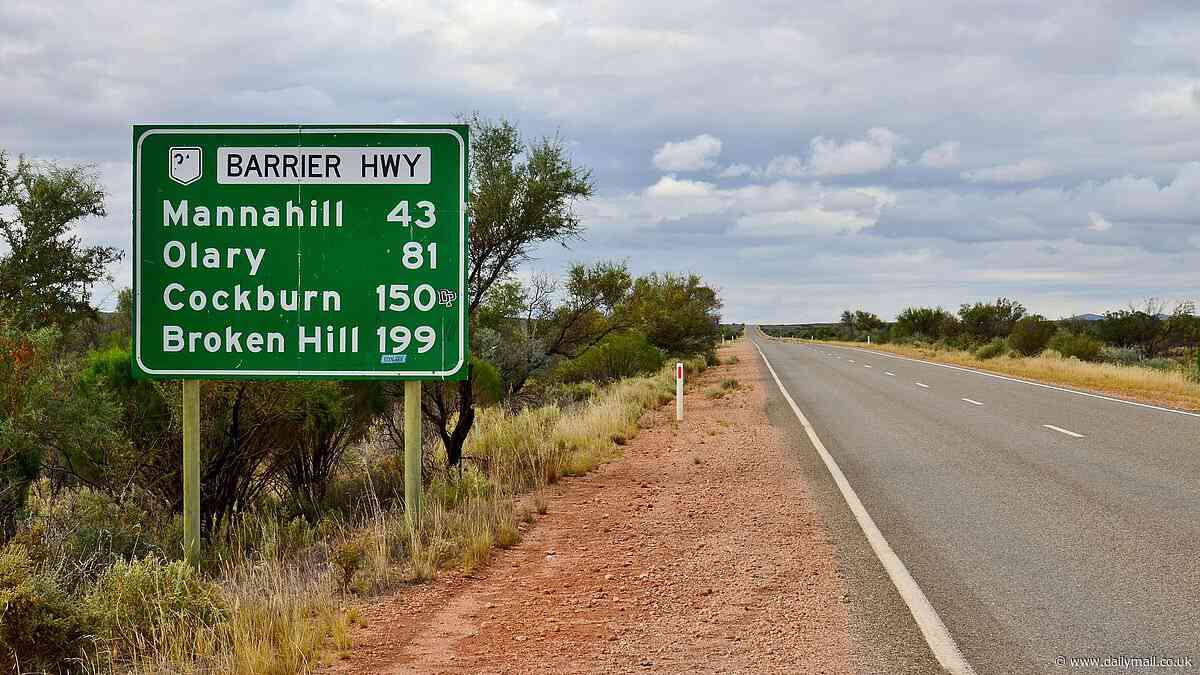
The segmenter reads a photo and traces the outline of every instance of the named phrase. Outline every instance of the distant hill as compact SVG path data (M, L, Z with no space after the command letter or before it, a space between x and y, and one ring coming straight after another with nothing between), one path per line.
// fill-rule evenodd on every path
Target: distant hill
M1104 316L1092 313L1086 313L1070 317L1070 320L1095 321L1103 320Z

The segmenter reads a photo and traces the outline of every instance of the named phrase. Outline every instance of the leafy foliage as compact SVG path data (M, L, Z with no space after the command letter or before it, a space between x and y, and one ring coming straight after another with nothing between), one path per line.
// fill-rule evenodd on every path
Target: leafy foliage
M1041 352L1047 345L1057 330L1056 324L1039 315L1030 315L1022 318L1015 323L1009 336L1008 342L1014 350L1025 356L1033 356Z
M108 447L117 440L112 431L117 412L107 397L87 387L77 387L72 374L73 363L59 354L60 333L55 328L44 328L30 331L0 322L0 536L6 538L12 534L15 520L25 503L28 488L48 464L66 472L85 458Z
M528 260L532 247L547 241L565 242L578 235L583 227L574 211L575 203L592 195L594 189L590 172L573 164L563 143L557 138L549 138L527 145L514 125L506 121L493 122L477 115L471 118L472 159L469 186L470 229L468 283L472 319L495 284L510 278L520 264ZM457 465L461 459L463 445L476 417L470 368L468 378L458 384L455 396L448 395L446 387L427 387L422 406L424 416L432 425L444 443L451 465Z
M1099 361L1102 353L1103 344L1095 338L1082 334L1060 331L1049 341L1048 348L1055 351L1068 358L1073 357L1085 361Z
M914 337L935 340L954 336L958 334L960 329L958 322L954 316L942 308L912 307L903 309L898 315L893 330L897 337Z
M1014 325L1025 315L1026 310L1019 302L1005 298L999 298L994 302L969 305L963 304L959 311L962 332L980 341L986 341L999 337L1006 337L1012 332Z
M719 314L722 304L715 290L703 284L701 278L696 274L684 275L652 273L635 281L631 309L634 326L646 335L650 343L669 355L678 356L701 354L711 351L720 337L720 318Z
M996 338L975 350L974 355L981 360L987 360L1001 356L1008 350L1008 344L1004 339Z
M640 333L631 332L609 336L602 342L574 359L563 363L556 374L558 379L567 384L586 382L606 383L622 378L651 373L660 369L665 361L665 356Z
M0 551L0 658L13 672L58 671L71 659L78 659L79 651L88 632L83 615L53 578L36 570L28 552L23 545L9 544Z
M76 222L90 216L105 216L104 193L84 167L63 168L52 165L36 166L22 158L12 168L6 154L0 150L0 235L8 250L0 256L0 314L23 328L71 325L83 317L95 315L88 299L93 285L107 276L106 267L121 258L121 253L114 247L85 247L71 229ZM3 215L11 210L16 217Z

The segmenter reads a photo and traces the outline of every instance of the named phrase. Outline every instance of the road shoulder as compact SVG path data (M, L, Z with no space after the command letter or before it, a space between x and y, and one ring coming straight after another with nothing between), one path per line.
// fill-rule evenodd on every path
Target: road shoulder
M623 457L584 477L560 482L547 490L548 512L526 531L519 546L501 552L472 578L450 573L425 586L373 600L359 610L368 625L355 631L353 652L333 668L338 672L771 672L850 673L848 615L833 546L813 506L794 451L766 418L768 384L752 346L744 339L722 351L722 357L737 356L738 363L710 369L689 390L686 421L676 426L671 405L647 414L646 428L626 446ZM721 398L705 398L704 390L735 377L741 386Z

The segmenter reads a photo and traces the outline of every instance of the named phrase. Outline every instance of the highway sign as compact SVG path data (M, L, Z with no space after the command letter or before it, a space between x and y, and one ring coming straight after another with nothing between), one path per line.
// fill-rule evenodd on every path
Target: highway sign
M466 278L468 129L463 125L170 125L134 126L134 370L139 376L167 379L463 379L468 358Z

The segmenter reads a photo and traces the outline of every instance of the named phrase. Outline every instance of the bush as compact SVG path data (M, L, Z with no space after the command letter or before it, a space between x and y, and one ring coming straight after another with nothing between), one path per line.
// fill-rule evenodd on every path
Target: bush
M1133 348L1129 348L1115 347L1106 345L1102 348L1101 355L1101 360L1107 363L1129 366L1136 365L1143 360L1143 355L1140 350Z
M1012 348L1024 356L1033 356L1044 350L1056 332L1055 324L1037 315L1023 317L1015 323L1009 336L1008 341Z
M20 663L20 672L43 670L58 672L67 660L76 657L88 632L83 616L52 577L36 572L27 549L21 544L10 544L0 551L0 647L0 658L6 667Z
M362 568L367 557L367 542L361 538L353 538L338 544L332 552L331 561L340 574L338 581L343 592L351 591L351 584L356 573Z
M988 340L1009 335L1018 321L1025 315L1025 308L1018 302L1005 298L999 298L993 303L976 303L972 305L962 305L959 312L963 332L980 341Z
M546 388L541 397L542 402L546 404L564 406L585 402L595 397L599 391L595 383L590 381L567 383L555 383Z
M988 360L1003 355L1009 347L1004 339L996 338L975 350L974 355L981 360Z
M562 364L557 371L560 382L573 383L588 381L603 383L656 371L663 367L665 360L663 354L640 333L627 333L611 336L578 356Z
M140 560L116 562L99 577L83 603L101 637L130 646L157 645L171 633L180 633L192 628L213 627L225 620L228 611L218 589L184 561L164 562L156 556L150 555Z
M1068 358L1076 358L1083 361L1096 361L1100 360L1103 344L1097 340L1083 334L1060 332L1053 337L1048 344L1048 348L1055 351Z
M908 307L899 313L893 328L893 335L898 338L913 338L938 339L958 334L960 327L957 318L942 308L920 308Z

